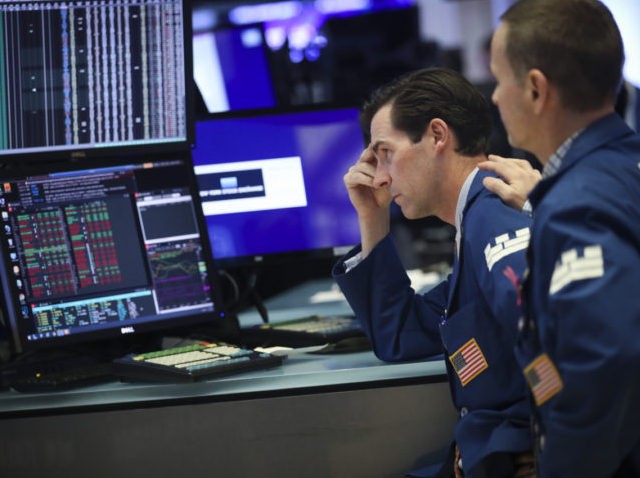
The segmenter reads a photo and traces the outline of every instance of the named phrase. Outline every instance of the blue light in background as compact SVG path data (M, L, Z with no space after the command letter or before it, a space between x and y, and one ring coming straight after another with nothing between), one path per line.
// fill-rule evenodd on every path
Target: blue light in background
M282 48L285 44L287 40L287 32L285 26L273 26L265 30L265 41L268 46L272 51L276 51Z
M387 9L408 7L415 5L415 0L316 0L312 3L296 1L288 1L239 6L230 10L228 17L233 24L240 25L259 23L265 24L265 36L268 47L274 51L281 49L287 44L292 51L289 56L292 62L298 63L304 60L314 61L319 58L321 49L326 45L326 39L318 33L327 17L353 15Z
M228 15L231 22L237 25L274 21L277 20L287 20L297 16L303 11L303 6L300 2L294 1L279 2L251 5L245 5L236 7L231 10Z
M289 52L289 57L291 62L295 64L302 62L304 59L304 53L302 50L298 49L291 49Z
M304 49L310 44L317 34L316 26L310 23L300 23L302 24L293 25L289 32L288 38L289 40L289 47L293 49Z
M314 45L309 45L305 50L305 57L308 61L312 62L318 60L320 56L320 49L318 46Z
M326 15L337 13L353 11L357 12L370 10L372 7L370 0L316 0L314 3L315 9L319 12Z
M197 10L194 10L192 18L192 25L195 32L207 31L213 28L215 28L219 21L218 14L215 10L211 9L201 9Z

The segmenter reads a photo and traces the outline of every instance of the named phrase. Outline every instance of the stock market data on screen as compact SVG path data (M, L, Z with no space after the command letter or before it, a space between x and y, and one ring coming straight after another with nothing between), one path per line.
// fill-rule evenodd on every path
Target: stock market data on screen
M132 334L148 330L213 320L220 311L202 227L199 223L190 161L175 159L108 166L85 170L69 170L25 175L4 179L0 186L0 213L2 217L2 256L0 265L5 301L5 317L9 320L17 348L25 350Z
M0 49L0 153L5 159L26 154L44 154L51 155L83 151L87 154L110 148L158 145L187 144L188 136L187 93L185 75L191 56L190 35L187 31L189 17L182 0L139 0L135 1L0 1L0 25L2 33Z

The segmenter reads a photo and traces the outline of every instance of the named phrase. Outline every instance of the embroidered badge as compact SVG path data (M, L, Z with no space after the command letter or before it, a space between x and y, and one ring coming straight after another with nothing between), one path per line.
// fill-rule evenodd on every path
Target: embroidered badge
M540 406L559 392L563 387L562 380L554 364L547 354L543 353L531 362L524 370L524 374L534 397L536 405Z
M604 275L604 264L602 247L598 244L584 247L582 257L578 256L578 249L573 249L562 253L560 261L556 265L552 275L549 293L553 294L575 281L597 278Z
M524 228L516 231L514 237L512 237L508 234L503 234L497 237L486 246L484 250L485 258L489 272L498 261L514 253L527 248L530 240L530 228Z
M461 384L464 386L488 368L488 364L484 356L475 339L473 338L465 344L449 357L449 359L460 380Z

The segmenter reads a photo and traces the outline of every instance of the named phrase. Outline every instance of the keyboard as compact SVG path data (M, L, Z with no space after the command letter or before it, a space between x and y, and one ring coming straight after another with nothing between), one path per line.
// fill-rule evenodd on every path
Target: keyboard
M333 343L352 337L365 337L365 334L358 320L352 315L314 315L286 321L264 324L243 329L241 333L242 338L249 343L265 346L273 346L278 345L292 347L300 347Z
M113 373L113 366L110 361L96 359L89 357L77 357L63 360L58 359L38 364L27 364L11 368L3 371L3 379L9 387L19 392L42 392L67 390L109 382L118 380Z
M262 369L280 365L284 358L279 356L225 343L200 342L198 343L139 354L131 354L114 360L114 373L122 379L138 381L189 382L252 370Z

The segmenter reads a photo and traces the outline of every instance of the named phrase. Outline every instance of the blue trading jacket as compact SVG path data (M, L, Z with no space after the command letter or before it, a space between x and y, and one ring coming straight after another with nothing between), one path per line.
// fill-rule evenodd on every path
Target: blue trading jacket
M531 273L525 282L525 300L530 311L517 348L518 357L531 383L539 420L539 477L610 477L624 464L627 474L621 472L614 476L640 476L640 135L635 135L617 115L612 114L591 125L576 138L564 159L557 174L540 182L529 197L534 211L529 259Z
M387 236L357 267L345 274L344 260L358 252L359 246L336 264L333 273L337 282L372 341L376 355L384 361L414 360L444 353L453 400L460 414L454 435L461 452L464 469L468 472L490 453L500 451L523 451L531 449L529 425L530 411L524 379L513 354L517 333L517 322L521 314L517 301L518 292L513 282L514 275L521 275L525 267L525 250L528 242L530 218L504 205L499 198L482 187L482 180L488 173L478 172L472 184L463 215L460 260L455 260L451 276L424 295L415 295L391 238Z

